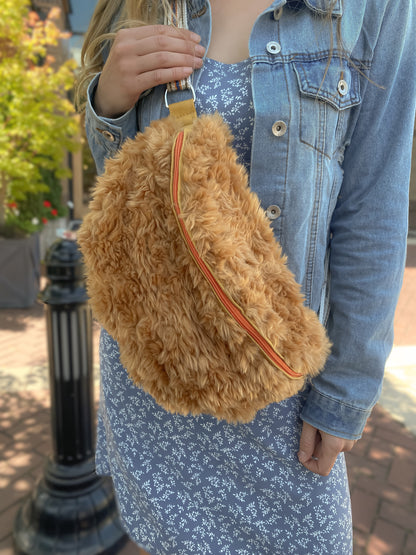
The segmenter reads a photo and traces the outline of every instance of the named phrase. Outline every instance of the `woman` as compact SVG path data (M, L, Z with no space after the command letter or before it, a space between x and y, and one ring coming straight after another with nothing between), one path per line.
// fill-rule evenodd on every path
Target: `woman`
M304 294L306 304L317 312L334 346L324 371L297 396L262 409L250 424L231 425L206 415L182 417L165 412L148 394L132 385L120 364L117 343L103 330L100 343L102 383L97 446L97 471L113 477L124 525L133 540L152 554L348 554L353 550L347 477L343 452L353 448L380 393L384 366L392 344L392 322L401 283L406 250L408 189L415 104L415 5L413 0L380 1L282 0L188 0L188 32L156 24L170 8L166 2L114 1L99 1L84 47L84 78L92 80L88 89L86 113L87 137L99 171L103 171L105 158L113 156L125 140L168 113L164 105L165 84L191 76L198 113L219 111L233 130L235 147L250 176L250 187L256 192ZM108 44L105 33L118 27L123 27Z

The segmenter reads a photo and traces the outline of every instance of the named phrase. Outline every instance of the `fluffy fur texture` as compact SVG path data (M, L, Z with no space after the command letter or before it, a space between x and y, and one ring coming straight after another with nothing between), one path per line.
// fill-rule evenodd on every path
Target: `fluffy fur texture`
M304 306L300 288L289 269L257 197L249 188L245 169L237 163L230 131L219 115L199 117L195 122L184 146L181 200L185 222L200 253L226 291L292 368L304 376L300 379L291 379L271 364L258 347L223 308L191 256L179 231L170 200L171 149L180 125L172 116L154 123L133 140L128 140L115 158L107 161L105 174L98 179L90 208L79 233L79 241L86 265L88 289L95 317L119 343L121 360L134 382L152 395L165 409L182 414L208 413L231 422L246 422L251 420L259 409L293 395L301 389L307 376L315 376L323 366L329 351L329 342L315 313Z

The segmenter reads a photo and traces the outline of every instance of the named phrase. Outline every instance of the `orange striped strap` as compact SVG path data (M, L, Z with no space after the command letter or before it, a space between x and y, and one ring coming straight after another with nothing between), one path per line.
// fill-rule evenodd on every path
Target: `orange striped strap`
M201 257L184 222L180 201L181 173L183 147L190 127L185 127L185 129L178 133L175 139L172 151L172 160L170 190L172 206L182 237L196 264L203 274L222 306L247 333L258 346L270 362L277 368L285 373L289 378L294 379L302 378L302 374L297 373L288 366L281 356L273 347L269 340L265 338L252 322L245 316L241 307L231 299L228 296L223 287L216 278L212 270L206 262Z
M172 0L170 3L171 10L165 15L165 24L173 26L179 28L187 29L187 5L186 1L182 0ZM167 84L167 90L170 92L177 91L186 90L191 88L191 82L190 77L184 78L186 79L171 82Z

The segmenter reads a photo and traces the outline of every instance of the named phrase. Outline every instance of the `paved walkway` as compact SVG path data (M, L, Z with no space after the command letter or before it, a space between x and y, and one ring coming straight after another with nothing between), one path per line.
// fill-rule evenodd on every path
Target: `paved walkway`
M382 397L368 422L364 436L347 457L352 497L355 544L354 555L416 555L416 321L415 317L416 297L416 244L410 244L405 279L395 321L395 347L388 363L385 385ZM0 555L12 555L12 527L16 512L23 500L32 489L42 472L45 456L51 449L45 322L42 304L36 304L33 308L25 310L0 310L0 491ZM129 543L120 550L120 555L144 555L141 550ZM97 352L98 328L94 329L94 351Z

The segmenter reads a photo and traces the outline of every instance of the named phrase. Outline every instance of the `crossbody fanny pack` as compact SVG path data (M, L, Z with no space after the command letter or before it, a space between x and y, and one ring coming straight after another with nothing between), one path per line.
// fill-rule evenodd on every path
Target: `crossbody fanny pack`
M249 189L246 171L238 162L229 128L218 114L197 116L193 99L169 104L170 116L155 122L133 139L128 139L115 157L107 161L104 174L98 178L91 203L78 235L86 267L88 291L95 316L119 344L120 358L134 383L152 395L166 410L182 414L208 414L232 422L248 422L269 403L278 402L298 392L307 378L317 375L325 363L330 344L316 314L304 305L300 287L290 271L257 196ZM182 27L186 21L186 2L175 2L172 13L173 21ZM191 89L189 81L169 84L167 91L179 89Z

